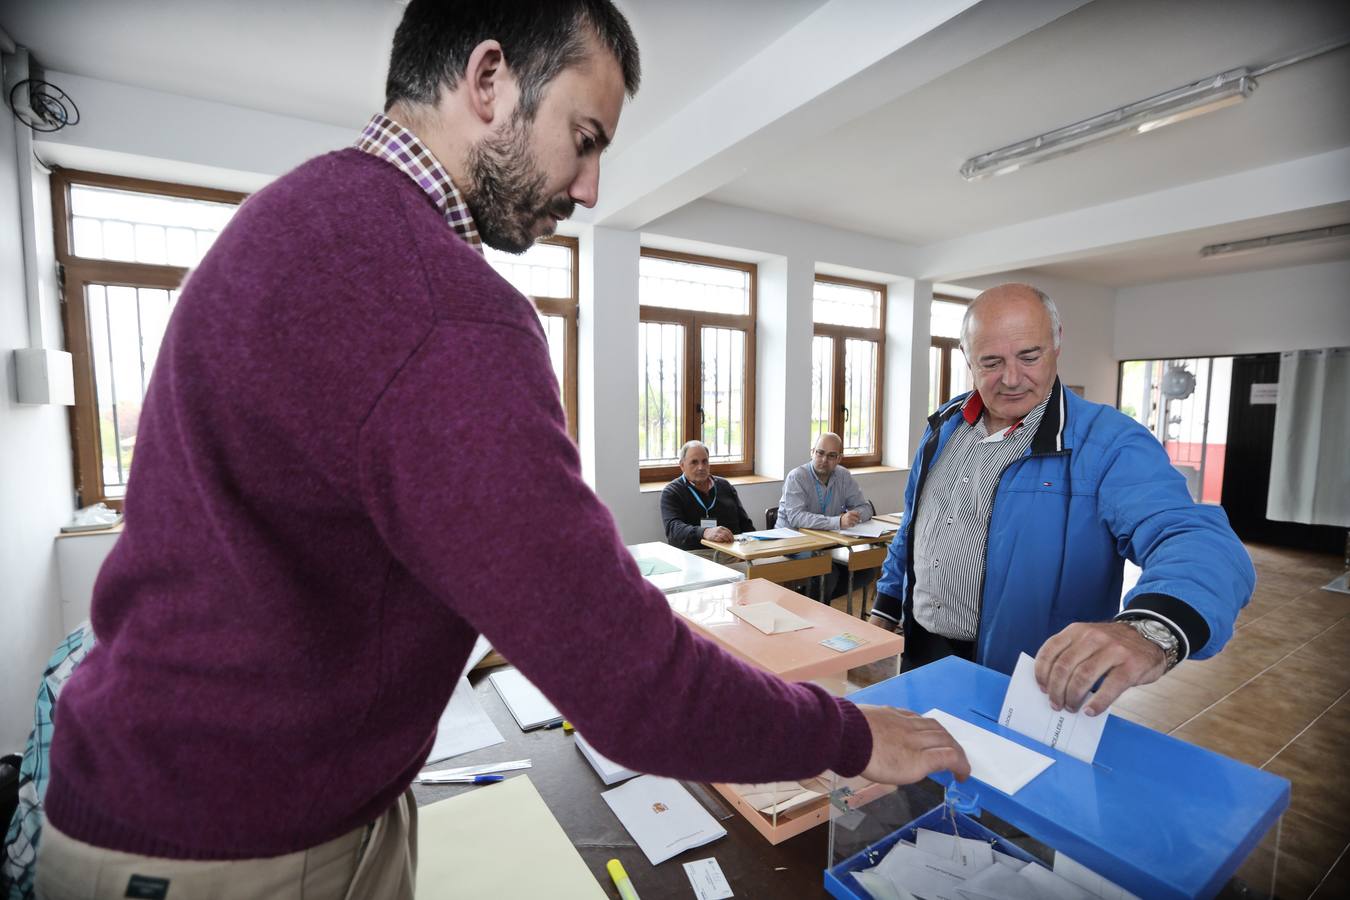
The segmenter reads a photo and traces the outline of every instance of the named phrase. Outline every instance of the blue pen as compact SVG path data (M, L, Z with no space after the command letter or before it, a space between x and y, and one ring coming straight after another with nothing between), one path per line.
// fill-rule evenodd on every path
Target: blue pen
M501 782L505 776L488 774L489 775L476 775L442 779L436 783L460 783L477 785L490 784Z

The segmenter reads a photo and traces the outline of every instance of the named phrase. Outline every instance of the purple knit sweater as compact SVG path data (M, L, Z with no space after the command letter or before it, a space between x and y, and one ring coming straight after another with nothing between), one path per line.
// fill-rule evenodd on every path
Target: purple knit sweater
M641 576L605 507L582 481L576 449L567 434L542 331L530 305L456 236L414 182L383 161L350 149L315 159L248 199L187 283L164 338L140 424L123 534L95 583L92 620L100 642L61 696L46 806L52 822L70 836L106 848L171 858L228 859L282 855L330 840L377 817L406 788L429 752L437 721L480 631L608 756L634 769L686 779L751 782L809 776L826 768L857 775L871 755L870 729L856 707L813 686L788 684L744 665L691 631Z

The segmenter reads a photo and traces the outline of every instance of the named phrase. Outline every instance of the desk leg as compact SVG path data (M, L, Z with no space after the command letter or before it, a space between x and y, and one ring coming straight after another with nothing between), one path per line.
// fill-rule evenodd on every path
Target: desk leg
M853 571L851 567L849 567L847 577L847 592L846 606L848 615L852 616Z

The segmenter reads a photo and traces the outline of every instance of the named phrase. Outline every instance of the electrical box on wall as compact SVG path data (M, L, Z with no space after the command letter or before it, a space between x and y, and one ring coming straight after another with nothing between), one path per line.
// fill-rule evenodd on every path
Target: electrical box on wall
M18 402L26 404L57 405L73 406L74 401L72 356L69 352L45 349L26 348L14 350L16 382L18 391Z

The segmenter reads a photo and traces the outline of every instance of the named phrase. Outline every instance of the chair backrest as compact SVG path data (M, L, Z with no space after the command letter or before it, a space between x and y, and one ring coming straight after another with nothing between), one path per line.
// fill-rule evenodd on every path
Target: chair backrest
M765 515L766 529L771 529L775 528L778 514L778 510L777 506L766 509Z

